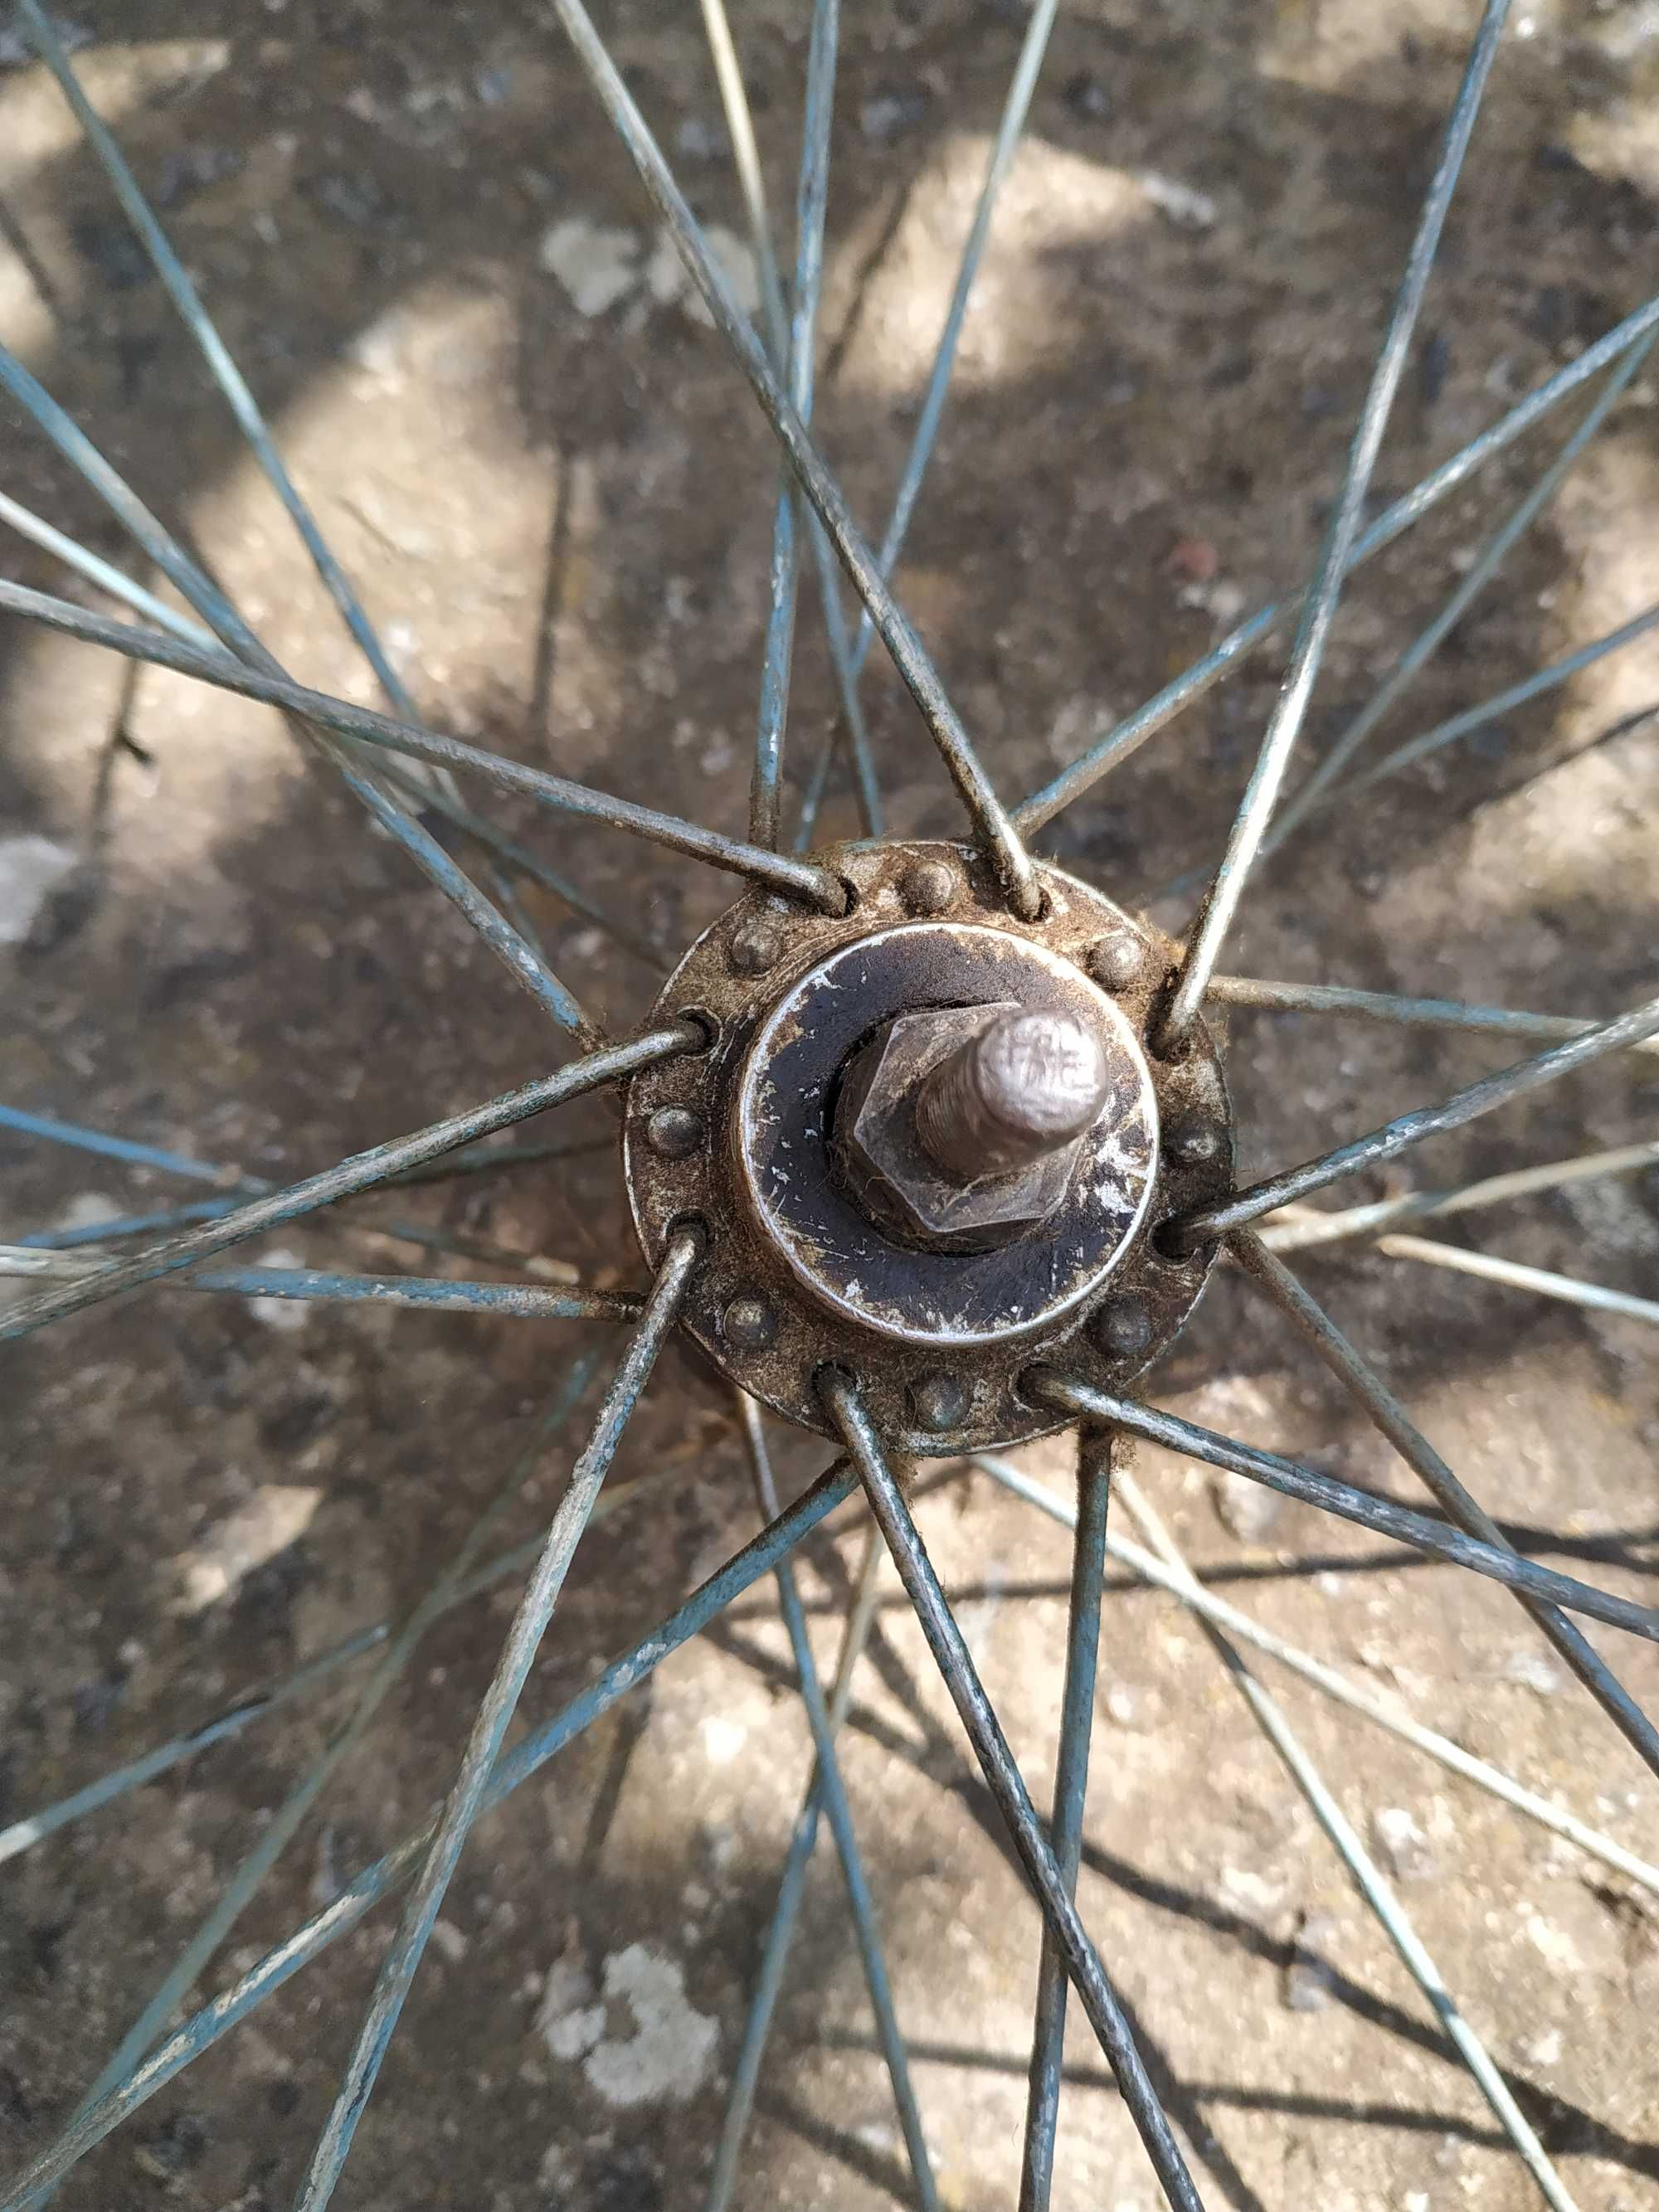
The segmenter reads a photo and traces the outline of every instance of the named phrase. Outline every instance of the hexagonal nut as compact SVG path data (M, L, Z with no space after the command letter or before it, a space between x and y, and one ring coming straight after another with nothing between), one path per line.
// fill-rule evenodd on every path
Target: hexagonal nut
M836 1149L842 1173L861 1207L884 1229L903 1240L938 1249L983 1249L1012 1241L1050 1216L1065 1200L1084 1141L1080 1137L1024 1169L961 1185L945 1176L923 1149L914 1130L914 1097L920 1085L940 1061L1005 1014L1022 1010L1012 1000L974 1007L922 1012L899 1017L862 1052L848 1071L836 1122Z

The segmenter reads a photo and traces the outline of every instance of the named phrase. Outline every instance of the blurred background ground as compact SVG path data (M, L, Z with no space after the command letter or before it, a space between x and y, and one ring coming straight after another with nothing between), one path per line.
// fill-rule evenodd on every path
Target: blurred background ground
M738 830L743 822L775 464L716 336L664 292L653 222L555 27L508 0L425 12L375 4L80 5L70 12L93 98L121 136L422 708L440 726ZM1201 653L1239 614L1306 571L1456 78L1473 11L1440 0L1064 7L1008 184L902 578L908 604L1002 787L1046 781L1093 733ZM549 1042L524 999L350 802L304 769L273 716L11 625L3 645L3 1095L18 1103L285 1178L541 1071ZM369 1620L410 1604L453 1553L581 1340L565 1328L152 1294L36 1340L10 1370L0 1769L14 1814L186 1726ZM478 1831L365 2123L340 2202L675 2212L698 2203L776 1871L809 1763L769 1592L758 1591ZM1534 2199L1415 1995L1190 1624L1115 1579L1107 1604L1083 1904L1152 2055L1209 2203L1323 2212L1506 2212ZM1652 991L1657 651L1641 644L1329 819L1261 870L1229 963L1247 972L1611 1012ZM1650 1899L1387 1739L1287 1689L1319 1759L1587 2209L1635 2212L1659 2182L1659 1925ZM1649 5L1517 5L1377 475L1379 505L1413 483L1651 290L1659 187L1659 18ZM0 40L0 327L119 466L216 566L286 666L367 700L360 667L40 70ZM848 1765L945 2200L963 2212L1012 2201L1037 1926L895 1583L847 1737ZM1347 1249L1305 1264L1472 1488L1554 1562L1650 1593L1657 1525L1651 1345L1636 1324L1591 1316ZM1018 5L851 8L844 26L819 418L855 510L876 532L913 421L1024 20ZM1231 1596L1635 1846L1651 1850L1653 1786L1502 1594L1294 1509L1247 1510L1206 1476L1144 1453L1142 1473L1191 1554ZM9 1868L0 1899L0 2124L9 2164L46 2138L343 1707L318 1698L202 1756ZM287 2203L368 1992L386 1918L370 1920L118 2134L67 2183L65 2212L153 2203L257 2212ZM1653 379L1639 378L1600 443L1387 726L1391 739L1498 690L1639 611L1653 591ZM905 2199L901 2153L836 1878L822 1853L767 2070L741 2203L864 2211ZM671 1470L650 1502L594 1532L525 1699L553 1710L750 1533L753 1510L720 1395L674 1358L628 1439L617 1474ZM514 1602L511 1585L432 1632L349 1772L243 1920L203 1996L434 1806ZM1216 852L1270 704L1271 652L1060 818L1041 847L1132 902ZM1063 1534L980 1478L938 1492L923 1525L1040 1802L1056 1724L1068 1556ZM1507 1056L1500 1047L1311 1018L1238 1013L1229 1041L1247 1170L1300 1158ZM637 1279L610 1152L378 1200L294 1231L283 1249L313 1265L425 1264L372 1231L394 1219ZM1225 1275L1156 1380L1193 1417L1410 1497L1410 1479L1277 1324ZM1571 414L1382 556L1351 593L1307 739L1339 727L1565 433ZM610 4L600 13L630 82L705 220L741 231L741 214L696 9ZM1653 1294L1659 1197L1652 1177L1565 1194L1470 1221L1470 1240L1522 1260ZM1606 1063L1407 1164L1445 1182L1651 1130L1652 1076ZM506 805L496 810L593 896L677 950L730 896L693 866ZM1086 2033L1070 2043L1057 2205L1152 2212L1153 2184ZM149 1173L6 1139L8 1231L185 1194ZM792 189L808 10L758 0L735 23L775 207ZM949 787L879 652L865 686L895 827L951 832ZM652 972L550 900L531 902L556 967L614 1024L648 1005ZM106 517L7 416L4 488L114 558L128 557ZM812 757L831 703L808 594L798 661L792 771ZM858 1544L854 1522L802 1573L827 1667ZM1659 1703L1659 1668L1626 1638L1605 1642L1633 1689ZM8 571L76 595L50 560L13 546ZM791 1482L822 1462L811 1439L778 1439ZM514 1532L557 1490L555 1453Z

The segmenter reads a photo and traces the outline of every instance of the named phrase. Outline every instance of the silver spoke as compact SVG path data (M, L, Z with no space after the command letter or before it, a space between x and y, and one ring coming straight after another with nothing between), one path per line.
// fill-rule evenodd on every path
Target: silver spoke
M1081 1922L1056 1859L974 1666L898 1483L851 1381L831 1370L820 1382L824 1402L841 1431L918 1620L1039 1903L1046 1928L1052 1931L1070 1978L1112 2069L1166 2198L1176 2212L1202 2212L1202 2203L1148 2074L1118 1997Z
M1289 1727L1282 1711L1221 1631L1206 1621L1204 1632L1219 1660L1410 1973L1553 2212L1577 2211L1532 2127L1526 2121L1492 2057L1455 2003L1421 1939L1327 1784ZM1119 1477L1120 1495L1155 1553L1178 1579L1194 1589L1198 1586L1186 1562L1126 1469Z
M1228 1248L1248 1276L1307 1339L1321 1359L1459 1526L1489 1546L1511 1549L1498 1526L1424 1437L1394 1395L1289 1270L1248 1229L1234 1235ZM1581 1630L1556 1607L1521 1593L1521 1601L1554 1650L1602 1707L1651 1771L1659 1776L1659 1731L1613 1674ZM1659 1321L1659 1305L1650 1313Z
M0 1340L24 1335L57 1318L201 1261L246 1239L385 1181L403 1170L424 1164L491 1132L614 1081L674 1054L702 1048L702 1034L685 1024L601 1050L475 1109L360 1153L287 1188L251 1200L227 1216L194 1226L148 1250L102 1268L94 1275L59 1287L0 1316Z
M808 1869L816 1844L824 1807L817 1765L793 1826L729 2089L704 2212L728 2212L761 2065L796 1927ZM883 1553L878 1532L869 1525L827 1711L831 1740L840 1733L850 1705L854 1678L874 1620Z
M1260 610L1132 714L1109 728L1073 763L1012 811L1016 827L1028 835L1043 826L1229 673L1305 603L1306 591L1296 591ZM1659 298L1655 298L1622 321L1392 505L1355 543L1346 565L1349 573L1403 533L1576 389L1659 326Z
M1084 1424L1079 1428L1077 1513L1058 1756L1050 1836L1060 1875L1073 1901L1081 1859L1114 1449L1111 1431ZM1044 1927L1030 2071L1019 2212L1048 2212L1064 2048L1067 1987L1065 1967L1051 1930Z
M295 2202L295 2212L320 2212L330 2201L466 1840L483 1808L494 1766L599 1489L665 1341L675 1323L706 1240L701 1229L678 1231L671 1239L635 1335L617 1371L547 1533L544 1547L510 1628L449 1796L393 1941L387 1950L336 2100L319 2139Z
M1487 0L1449 122L1399 291L1358 424L1313 581L1304 600L1290 664L1219 866L1195 920L1170 1006L1158 1029L1166 1047L1182 1037L1196 1016L1275 806L1324 654L1351 552L1358 534L1365 497L1450 204L1508 10L1509 0Z
M790 1561L780 1561L775 1577L816 1753L813 1792L829 1820L846 1883L870 2000L902 2130L917 2197L924 2212L939 2212L939 2202L921 2121L910 2076L908 2052L896 2014L872 1901L835 1745L835 1734L812 1658L804 1610ZM752 1397L738 1393L738 1413L764 1521L775 1521L780 1510L758 1407Z
M1012 909L1024 919L1035 919L1042 905L1031 861L994 792L916 631L886 586L871 550L858 531L842 495L776 378L752 326L741 310L645 123L580 0L551 0L556 12L708 307L738 358L804 492L828 530L842 563L866 607L939 750Z
M437 1831L434 1822L361 1871L331 1905L306 1922L213 2001L198 2011L7 2184L0 2212L21 2212L40 2190L51 2185L104 2136L285 1984L290 1977L361 1922L377 1902L412 1876ZM857 1480L842 1460L835 1462L805 1494L687 1599L677 1611L610 1666L590 1687L500 1759L485 1796L484 1810L492 1809L744 1592L812 1532L856 1491Z
M110 563L0 491L0 518L20 535L49 552L107 593L145 616L154 625L184 641L210 651L216 644L210 630L179 613Z
M1028 1395L1063 1411L1122 1427L1180 1455L1242 1474L1302 1503L1310 1504L1419 1551L1473 1571L1546 1601L1659 1643L1659 1613L1544 1567L1504 1547L1492 1547L1398 1504L1157 1409L1039 1370L1026 1379Z
M1494 1256L1420 1237L1389 1234L1378 1238L1378 1249L1390 1256L1435 1265L1583 1307L1659 1325L1659 1303Z
M1273 981L1224 975L1212 976L1206 1003L1264 1011L1294 1011L1347 1015L1396 1025L1498 1034L1546 1041L1565 1040L1585 1034L1596 1024L1582 1018L1539 1014L1454 1000L1404 996L1338 985ZM1659 1056L1659 1037L1634 1043L1631 1049Z
M1435 617L1402 654L1392 671L1338 736L1314 772L1279 811L1262 847L1263 858L1280 847L1339 776L1367 738L1462 619L1510 551L1552 498L1651 352L1655 341L1650 336L1629 350L1618 363L1555 459L1491 537Z
M276 708L361 743L475 771L503 789L526 793L557 811L601 821L732 872L750 876L830 913L843 911L847 896L840 882L825 870L617 798L501 756L244 666L220 655L201 653L156 633L101 618L64 601L0 580L0 611L11 612L135 659L149 661Z
M1587 1030L1578 1037L1498 1072L1455 1093L1438 1105L1417 1109L1313 1160L1249 1186L1231 1199L1170 1224L1170 1234L1182 1249L1190 1249L1248 1224L1274 1209L1394 1157L1425 1139L1463 1125L1605 1055L1659 1033L1659 1000L1653 1000Z
M1461 1212L1588 1180L1641 1171L1659 1163L1659 1139L1559 1162L1510 1171L1454 1189L1419 1191L1333 1212L1295 1206L1267 1218L1258 1233L1265 1248L1281 1254L1357 1237L1374 1235L1399 1221Z
M1544 1796L1528 1790L1503 1771L1473 1755L1452 1740L1429 1729L1348 1677L1273 1632L1202 1585L1185 1586L1147 1552L1110 1532L1106 1545L1108 1557L1142 1581L1177 1598L1194 1613L1223 1628L1229 1636L1261 1651L1345 1707L1358 1713L1465 1779L1659 1897L1659 1869ZM1075 1510L1006 1461L994 1454L975 1454L972 1462L1006 1489L1070 1529L1078 1526Z

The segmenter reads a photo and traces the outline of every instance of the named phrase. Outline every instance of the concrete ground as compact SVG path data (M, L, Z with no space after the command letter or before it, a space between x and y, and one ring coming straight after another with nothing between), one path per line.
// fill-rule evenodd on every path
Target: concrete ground
M423 710L441 726L737 830L743 823L775 483L775 455L716 336L687 312L653 222L572 61L543 11L170 1L70 9L85 82L118 131ZM1307 570L1390 300L1473 11L1438 0L1064 9L982 270L933 471L902 573L907 601L1000 787L1016 795ZM536 1012L387 843L261 710L10 624L0 690L1 1097L277 1178L296 1176L540 1073L550 1063ZM548 1395L592 1336L564 1326L150 1294L100 1308L13 1352L9 1513L0 1546L1 1819L23 1814L412 1602L453 1557ZM810 1765L773 1592L763 1585L477 1832L446 1908L339 2195L374 2212L679 2212L699 2203L776 1875ZM1321 2212L1507 2212L1537 2200L1467 2076L1191 1620L1117 1573L1108 1596L1084 1917L1117 1977L1208 2204ZM1644 641L1334 812L1261 870L1228 963L1238 971L1609 1013L1652 994L1656 648ZM1287 1711L1586 2212L1634 2212L1659 2184L1659 1905L1635 1885L1286 1678ZM1644 5L1517 5L1376 483L1395 496L1650 291L1659 162L1658 41ZM44 76L0 37L0 330L173 524L187 529L284 663L309 682L367 700L370 686ZM890 1578L844 1747L942 2197L955 2212L990 2212L1017 2191L1038 1923L900 1590ZM1516 1539L1553 1565L1649 1595L1659 1528L1652 1331L1350 1247L1307 1257L1304 1276ZM1655 1788L1503 1591L1143 1451L1138 1473L1194 1564L1266 1623L1651 1856ZM1024 16L928 0L846 11L830 201L819 417L854 511L878 527L912 426ZM0 2142L9 2166L44 2143L351 1700L345 1676L40 1846L0 1890ZM391 1924L371 1917L74 2172L64 2212L260 2212L290 2201ZM1652 595L1657 380L1644 369L1592 451L1376 741L1407 738L1638 614ZM756 1516L721 1395L671 1353L617 1468L666 1473L585 1543L524 1702L538 1719L586 1683L752 1532ZM822 1850L764 2078L739 2202L750 2212L909 2201L894 2118L832 1856ZM198 2002L429 1814L447 1785L518 1585L446 1617L194 1993ZM1214 857L1270 708L1283 647L1251 663L1059 819L1040 848L1133 902ZM563 1125L596 1147L554 1165L381 1197L283 1234L308 1265L478 1273L386 1233L394 1224L483 1241L610 1281L638 1279L611 1148L598 1105ZM1065 1533L980 1475L931 1492L921 1521L1039 1802L1050 1789L1069 1566ZM1237 1013L1227 1039L1247 1173L1307 1156L1510 1056L1502 1045L1326 1018ZM1152 1383L1160 1402L1413 1498L1410 1474L1244 1284L1222 1274ZM1567 434L1570 410L1378 557L1340 615L1306 738L1310 754L1362 700ZM1654 1130L1654 1060L1607 1063L1427 1148L1361 1194L1629 1142ZM700 216L738 237L742 215L696 9L608 4L600 13ZM1651 1175L1470 1216L1459 1241L1654 1296L1659 1195ZM678 951L730 896L695 866L509 803L487 803L593 897ZM1156 2187L1096 2049L1073 2026L1054 2204L1152 2212ZM6 1138L7 1233L190 1194L153 1171ZM791 200L808 10L738 9L775 209ZM865 687L895 827L951 832L958 814L927 741L878 651ZM644 1012L653 971L552 899L530 896L555 966L615 1026ZM9 414L3 488L124 561L118 533ZM862 1533L852 1513L802 1558L819 1661L830 1665ZM813 756L833 704L811 599L803 601L791 777ZM576 1430L551 1455L511 1519L527 1536L557 1495ZM1653 1648L1599 1638L1632 1690L1659 1707ZM8 574L78 595L56 561L13 545ZM791 1486L822 1463L821 1443L777 1439ZM1024 1462L1063 1493L1066 1448Z

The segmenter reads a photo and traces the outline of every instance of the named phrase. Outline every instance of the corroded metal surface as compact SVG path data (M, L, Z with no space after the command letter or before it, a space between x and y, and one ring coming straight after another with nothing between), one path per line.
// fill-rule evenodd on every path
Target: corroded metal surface
M1078 880L1044 866L1042 919L1027 923L1011 915L983 858L955 844L896 842L838 848L816 857L854 891L847 915L817 915L761 890L743 898L697 940L663 991L655 1018L694 1012L711 1036L708 1048L645 1072L629 1085L623 1142L630 1200L647 1259L658 1262L676 1220L696 1215L709 1228L708 1255L686 1300L685 1323L709 1356L741 1386L803 1426L827 1428L813 1377L826 1360L854 1372L872 1416L898 1449L930 1455L1015 1441L1064 1425L1051 1408L1022 1402L1017 1377L1033 1363L1064 1358L1068 1370L1117 1389L1163 1350L1192 1311L1213 1255L1164 1255L1152 1240L1158 1221L1220 1199L1231 1185L1232 1141L1224 1085L1211 1040L1200 1028L1166 1061L1149 1054L1144 1030L1176 962L1174 945ZM1012 1007L1085 1021L1102 1042L1111 1079L1102 1113L1068 1147L1060 1184L1019 1220L969 1223L968 1251L925 1247L915 1226L861 1201L836 1136L843 1088L871 1080L870 1052L902 1030L932 1042L908 1063L915 1079ZM919 1143L908 1109L887 1133L910 1148L907 1166L882 1165L883 1180L910 1190L925 1172L944 1180ZM1178 1148L1159 1145L1160 1127L1184 1133Z

